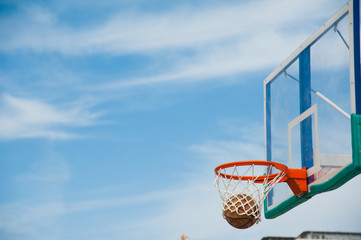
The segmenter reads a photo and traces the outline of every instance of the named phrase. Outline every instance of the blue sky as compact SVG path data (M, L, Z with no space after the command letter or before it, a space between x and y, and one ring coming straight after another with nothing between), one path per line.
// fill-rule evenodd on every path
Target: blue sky
M221 202L213 185L213 169L219 164L235 160L264 159L263 114L263 81L272 70L347 1L338 0L302 1L277 0L273 1L162 1L158 0L86 1L5 1L0 4L0 239L151 239L177 239L183 234L199 239L215 240L229 238L260 239L264 236L296 236L306 230L339 231L360 231L361 213L359 206L361 195L353 193L361 182L360 175L336 191L318 196L277 219L264 221L250 229L242 231L231 228L221 217Z

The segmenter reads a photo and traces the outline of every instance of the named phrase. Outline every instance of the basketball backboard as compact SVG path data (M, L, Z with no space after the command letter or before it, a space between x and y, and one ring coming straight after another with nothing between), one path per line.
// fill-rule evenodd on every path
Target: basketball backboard
M337 188L361 172L361 93L360 70L360 19L359 0L351 0L314 33L277 68L264 80L265 152L267 161L279 162L286 165L290 168L307 168L308 194L296 197L285 183L277 184L264 202L266 218L274 218L284 213L315 195L324 192Z

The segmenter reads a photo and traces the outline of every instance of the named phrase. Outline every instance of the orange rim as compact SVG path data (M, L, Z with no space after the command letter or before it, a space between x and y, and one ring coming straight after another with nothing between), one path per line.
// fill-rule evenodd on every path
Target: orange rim
M222 169L238 166L255 165L272 166L276 168L281 171L285 172L286 176L281 179L280 182L283 182L287 180L287 176L288 168L286 165L279 163L269 161L252 160L248 161L242 161L232 162L220 165L219 166L215 168L215 174L221 176L222 178L238 180L251 180L257 183L263 183L265 179L272 180L280 175L277 173L268 175L256 176L242 176L227 174L221 173L217 173Z

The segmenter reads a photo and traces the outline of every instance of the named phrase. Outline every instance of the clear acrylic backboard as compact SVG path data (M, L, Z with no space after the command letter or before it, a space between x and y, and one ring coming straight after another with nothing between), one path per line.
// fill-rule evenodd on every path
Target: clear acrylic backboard
M359 0L351 0L314 33L277 68L264 80L265 152L267 161L279 162L286 165L290 168L307 168L308 194L296 197L285 183L277 184L269 194L264 204L266 218L274 218L284 213L315 195L324 192L337 188L361 172L361 136L361 116L360 47L360 19Z

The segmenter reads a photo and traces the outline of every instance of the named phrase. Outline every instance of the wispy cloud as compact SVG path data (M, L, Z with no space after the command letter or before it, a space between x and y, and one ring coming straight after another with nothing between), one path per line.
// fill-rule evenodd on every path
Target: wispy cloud
M81 137L64 130L62 128L76 126L87 126L95 124L95 120L100 114L91 113L84 109L74 106L64 109L47 103L40 100L20 98L8 95L3 95L1 100L0 113L0 139L32 138L67 139L77 137Z
M51 236L55 236L60 233L58 231L61 229L53 222L57 220L56 219L64 214L64 205L60 202L53 202L39 205L32 205L17 203L15 203L0 205L0 211L1 215L0 220L0 233L3 239L22 239L24 236L28 239L46 239Z
M228 119L219 121L221 129L229 136L223 140L209 140L189 146L189 150L207 162L207 165L212 165L213 169L218 165L229 162L248 160L263 160L264 156L263 131L262 122L258 124L253 123L246 126L248 127L240 127L241 124Z
M306 230L329 230L332 226L334 230L343 231L355 229L360 220L360 211L356 211L360 197L347 198L360 183L361 177L357 177L341 188L330 193L326 193L314 198L292 210L292 214L285 214L274 220L265 220L249 229L241 232L230 227L222 217L221 212L221 201L216 190L213 186L213 168L217 164L263 155L262 143L258 144L253 138L245 137L244 141L209 141L190 146L190 150L204 158L196 169L192 178L185 179L180 186L152 191L140 190L138 194L123 196L118 195L106 197L94 193L83 200L64 201L59 199L45 203L13 203L0 206L0 231L26 237L30 239L63 239L65 230L68 239L74 239L78 237L90 239L97 239L96 234L100 234L108 239L116 239L120 236L130 239L142 239L146 237L153 239L178 239L181 234L186 234L194 238L211 240L223 238L240 237L256 240L268 235L281 236L296 236ZM82 224L93 224L91 220L83 216L91 216L96 219L97 229L91 229L82 232L77 228L81 223L69 219L75 219L80 216L84 219ZM350 225L331 217L325 219L325 216L340 216L345 214L354 222ZM57 227L62 219L69 221L69 225L62 225L61 230ZM279 225L289 226L280 232ZM309 216L313 216L313 222L309 221ZM113 214L107 214L108 209ZM110 188L107 192L113 192ZM98 215L102 210L103 214Z
M221 201L212 185L212 179L205 180L195 179L176 189L153 192L148 194L142 194L124 199L118 197L105 199L91 200L87 202L50 202L45 204L33 205L16 203L0 206L0 230L4 233L16 233L18 237L25 236L29 239L62 239L66 230L68 239L74 239L78 237L90 239L97 239L96 234L100 233L108 239L117 239L121 236L131 239L141 239L147 237L154 239L178 239L182 233L197 239L213 240L223 238L241 237L253 240L258 240L265 236L298 236L301 232L309 230L330 231L354 231L358 226L360 220L360 211L355 211L360 200L359 196L344 198L351 195L360 183L360 176L349 183L337 190L317 196L276 219L265 220L249 229L242 231L234 229L222 218L221 209ZM88 216L88 214L97 220L96 232L92 227L86 231L80 230L76 227L82 224L70 221L71 216ZM109 209L116 214L98 216L97 211ZM61 228L57 227L61 219L68 219L70 224ZM149 207L156 203L162 207L150 214ZM346 223L333 217L346 215L350 221ZM279 225L288 226L280 231ZM147 208L149 209L145 215L141 212ZM137 214L133 215L132 208L136 209ZM309 221L311 215L313 220Z
M186 83L227 76L248 72L275 66L291 53L298 45L304 41L311 32L304 30L300 25L306 25L320 18L327 19L332 13L326 11L323 6L322 10L323 16L312 13L322 6L311 2L307 4L290 4L284 1L278 1L271 6L267 6L267 1L261 7L259 3L245 4L223 7L219 9L202 9L198 11L180 11L168 13L156 18L152 16L142 16L131 22L132 31L121 28L129 24L122 24L134 16L120 17L115 17L100 29L94 31L102 31L97 36L108 36L107 31L114 32L114 41L106 46L113 49L110 54L123 54L127 52L135 52L139 54L160 53L170 50L171 54L175 52L180 52L168 63L166 68L153 75L137 78L120 79L92 87L98 90L111 90L169 82L176 83ZM260 15L254 14L258 8L268 8L272 10ZM182 51L189 51L193 54L181 54ZM109 51L100 47L98 51ZM102 41L106 42L110 39L105 37ZM318 26L314 26L310 29L316 30ZM287 11L280 11L276 9L287 9ZM294 28L298 30L289 31Z
M167 82L186 83L208 79L212 79L276 66L294 50L313 31L319 27L312 25L320 19L320 24L334 13L336 3L326 3L322 1L292 1L278 0L271 3L268 1L235 3L219 6L215 4L199 7L180 4L177 8L162 12L150 13L130 8L132 10L113 13L94 25L71 26L65 23L56 12L35 5L23 6L21 15L11 16L3 19L1 23L5 34L1 35L2 43L0 47L0 51L7 52L20 49L38 52L56 52L69 56L82 56L92 54L106 54L110 56L119 56L129 54L134 54L140 56L152 56L152 63L147 67L158 70L151 74L139 69L136 77L129 77L121 79L113 77L109 78L103 83L84 87L89 90L116 90L124 88L144 86ZM263 8L268 10L258 14ZM305 26L312 26L305 30Z
M185 84L207 80L230 76L241 73L246 73L276 65L279 62L286 56L285 52L294 48L301 37L296 34L292 36L286 36L270 32L268 33L256 34L253 36L249 36L247 40L235 40L229 41L223 45L221 44L212 44L206 47L197 49L194 55L191 57L180 55L169 64L171 65L157 74L149 75L139 78L132 78L113 80L106 83L88 87L87 89L98 90L115 90L132 87L147 86L162 83L170 83ZM270 41L274 43L273 45L282 50L277 52L269 48L265 41L266 37Z
M16 24L17 28L12 31L8 27L6 32L11 33L3 36L2 51L27 48L39 51L59 51L65 54L104 52L115 54L121 54L129 52L150 51L173 48L197 47L201 44L229 39L233 37L247 36L260 33L265 29L276 31L286 27L285 24L303 24L328 15L327 9L333 9L329 4L325 5L323 1L292 1L279 0L271 3L266 1L236 4L232 3L227 6L218 7L217 5L200 8L185 7L181 5L175 10L155 15L142 12L132 11L128 14L121 13L112 16L101 24L81 29L76 29L62 24L61 19L58 19L56 14L43 8L34 6L30 7L24 7L25 16L19 19L8 18L3 21L3 26L10 26L9 23ZM259 9L270 9L258 14ZM320 6L324 10L319 12ZM307 18L304 17L307 12Z
M52 184L65 182L70 179L70 172L68 164L62 159L58 156L50 156L49 158L43 161L36 161L30 170L30 172L19 175L15 177L15 181L22 184L32 183L31 185L35 186L36 184L41 183L52 183Z

